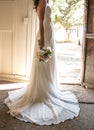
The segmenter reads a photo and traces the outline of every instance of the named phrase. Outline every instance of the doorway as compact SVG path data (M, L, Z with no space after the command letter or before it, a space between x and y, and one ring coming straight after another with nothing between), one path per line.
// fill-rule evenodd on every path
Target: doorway
M84 16L84 0L80 1L77 0L77 1L72 0L68 1L60 1L54 0L56 1L51 3L53 11L53 16L52 16L55 27L56 41L56 48L57 60L57 64L59 75L60 83L63 84L81 84L81 79L83 74L81 72L82 68L82 52L83 36ZM64 7L60 6L63 5ZM57 9L56 7L57 4Z

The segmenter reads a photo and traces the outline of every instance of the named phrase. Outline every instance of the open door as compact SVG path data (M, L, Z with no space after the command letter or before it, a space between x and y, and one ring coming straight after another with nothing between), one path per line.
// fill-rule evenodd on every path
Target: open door
M3 79L5 80L14 79L12 80L18 79L23 77L24 78L28 77L29 73L30 73L30 69L31 51L31 44L33 44L35 37L36 30L35 25L36 24L35 19L36 21L34 14L35 16L33 9L33 1L31 0L0 0L0 79L3 80Z

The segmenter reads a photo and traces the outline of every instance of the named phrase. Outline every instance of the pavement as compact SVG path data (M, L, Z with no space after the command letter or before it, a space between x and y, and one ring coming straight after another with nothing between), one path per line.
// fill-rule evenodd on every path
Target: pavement
M60 80L61 83L74 84L80 84L81 74L81 50L82 46L80 45L78 45L74 43L57 43L56 46L57 62L58 69Z

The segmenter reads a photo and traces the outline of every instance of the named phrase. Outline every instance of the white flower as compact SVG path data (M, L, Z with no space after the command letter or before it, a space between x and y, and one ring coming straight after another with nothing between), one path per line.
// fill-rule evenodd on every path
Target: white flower
M49 60L52 56L53 51L52 51L51 47L48 46L47 48L43 49L42 49L38 52L37 53L37 57L39 61L48 62Z

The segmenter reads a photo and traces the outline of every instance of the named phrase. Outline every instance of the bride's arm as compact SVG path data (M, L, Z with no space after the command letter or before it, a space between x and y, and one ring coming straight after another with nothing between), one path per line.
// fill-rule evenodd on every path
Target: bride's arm
M44 45L44 30L43 23L45 10L46 2L45 0L39 0L39 3L37 7L37 12L39 20L39 24L40 34L40 44L39 42L40 49L42 49Z

